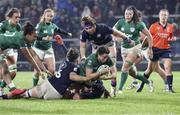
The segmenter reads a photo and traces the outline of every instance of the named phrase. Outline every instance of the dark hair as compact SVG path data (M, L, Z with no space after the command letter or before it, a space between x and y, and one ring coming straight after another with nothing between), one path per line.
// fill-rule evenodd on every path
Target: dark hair
M109 54L110 52L107 46L101 46L97 49L97 53L98 55Z
M25 35L30 34L34 32L35 30L34 26L28 21L26 22L25 23L23 26L24 35L27 36Z
M12 8L7 12L6 17L11 18L12 17L14 13L20 13L20 11L16 8Z
M79 56L79 51L75 48L70 48L69 51L68 51L66 56L67 58L70 62L74 62Z
M139 22L138 10L133 6L130 6L125 9L127 10L132 10L133 11L133 15L132 19L133 23L135 23Z
M84 28L84 26L89 25L95 26L96 22L95 19L91 18L93 17L88 16L84 16L84 18L83 16L81 20L81 24Z

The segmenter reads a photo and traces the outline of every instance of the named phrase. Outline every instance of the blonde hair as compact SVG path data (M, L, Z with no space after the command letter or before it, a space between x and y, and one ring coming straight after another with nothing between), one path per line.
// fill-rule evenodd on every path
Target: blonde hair
M160 13L161 12L167 12L169 16L169 11L166 9L162 9L158 12Z
M48 8L49 9L45 9L42 16L41 15L40 22L44 23L45 21L45 16L47 12L52 12L54 16L54 11L52 9Z

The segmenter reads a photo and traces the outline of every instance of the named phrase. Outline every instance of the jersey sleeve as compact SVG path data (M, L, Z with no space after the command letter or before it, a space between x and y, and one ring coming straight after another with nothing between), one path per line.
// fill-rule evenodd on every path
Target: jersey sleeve
M153 37L153 34L154 36L155 30L154 24L152 24L149 29L150 32Z
M60 28L55 24L53 24L54 28L54 34L61 34L68 35L68 32Z
M104 24L102 26L102 30L104 30L106 34L112 34L113 32L112 28Z
M139 31L142 31L145 27L146 29L146 26L144 22L139 22L138 27Z
M87 60L86 64L87 62L86 67L92 69L93 69L93 60L91 59L87 59Z
M0 33L5 33L5 28L3 27L5 27L3 22L1 22L0 25Z
M42 26L41 23L38 23L35 28L36 29L36 33L38 36L39 37L44 37L41 31L42 31L41 26Z
M86 42L88 37L88 36L84 30L80 36L81 43L82 42Z
M114 26L117 30L120 30L120 21L121 23L120 19Z

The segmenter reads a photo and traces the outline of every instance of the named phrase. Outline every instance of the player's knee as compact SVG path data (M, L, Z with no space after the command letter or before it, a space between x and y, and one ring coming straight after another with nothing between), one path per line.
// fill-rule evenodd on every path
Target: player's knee
M131 67L132 67L133 63L132 61L126 60L125 61L123 64L122 71L124 72L128 72Z
M11 73L17 72L17 68L16 64L12 64L8 66L8 71Z

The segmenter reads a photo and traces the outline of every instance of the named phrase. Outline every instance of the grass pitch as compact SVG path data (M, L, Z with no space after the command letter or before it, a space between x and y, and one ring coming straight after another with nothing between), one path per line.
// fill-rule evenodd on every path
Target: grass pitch
M0 100L0 114L24 114L58 114L91 115L108 115L131 114L143 114L141 115L148 114L148 115L155 114L169 114L167 115L176 114L180 114L180 72L174 72L174 90L177 92L173 94L168 94L168 93L164 91L164 86L163 82L159 76L155 73L152 74L150 80L151 78L154 82L155 90L153 93L149 93L147 87L145 86L144 90L140 93L136 93L136 90L124 90L123 94L120 94L115 97L106 99L102 98L101 99L87 100L53 100L31 99L27 99L5 100ZM32 77L31 79L32 73L30 72L18 72L16 79L14 81L18 88L30 88L32 85ZM110 88L110 83L109 81L105 81L105 85L109 90ZM128 86L132 80L130 76L127 81L126 86ZM120 72L118 75L119 76Z

